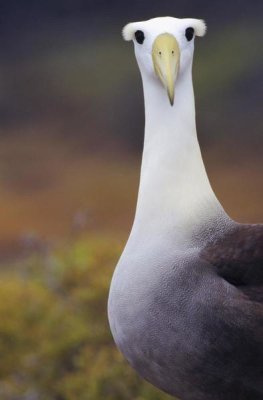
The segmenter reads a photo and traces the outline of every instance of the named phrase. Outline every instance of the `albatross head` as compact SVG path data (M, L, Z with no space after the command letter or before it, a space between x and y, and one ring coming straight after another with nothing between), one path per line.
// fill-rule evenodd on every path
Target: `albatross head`
M159 81L167 92L171 106L174 102L174 96L176 81L192 63L195 36L203 36L206 31L206 26L203 20L186 18L181 19L170 17L161 17L139 22L133 22L126 25L123 29L123 36L126 41L133 40L135 48L135 52L137 60L142 76L147 76Z

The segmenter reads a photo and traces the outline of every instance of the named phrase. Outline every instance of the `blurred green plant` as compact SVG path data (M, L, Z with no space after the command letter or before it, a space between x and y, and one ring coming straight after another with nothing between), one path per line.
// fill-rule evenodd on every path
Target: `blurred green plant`
M0 282L0 349L1 353L0 374L0 399L5 400L23 399L54 400L163 400L169 398L140 379L124 360L115 347L109 331L106 308L109 284L114 267L121 249L119 243L108 237L96 237L94 238L79 238L69 245L43 254L32 254L20 263L20 267L12 270L18 272L2 272L2 278Z

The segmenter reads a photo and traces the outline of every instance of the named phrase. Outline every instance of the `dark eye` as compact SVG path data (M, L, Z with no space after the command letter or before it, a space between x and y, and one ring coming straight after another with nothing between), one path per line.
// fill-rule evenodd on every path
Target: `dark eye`
M135 33L135 38L138 43L141 44L144 42L145 37L143 31L139 30L138 29Z
M193 39L194 35L194 29L192 27L188 27L185 31L185 35L187 40L190 41Z

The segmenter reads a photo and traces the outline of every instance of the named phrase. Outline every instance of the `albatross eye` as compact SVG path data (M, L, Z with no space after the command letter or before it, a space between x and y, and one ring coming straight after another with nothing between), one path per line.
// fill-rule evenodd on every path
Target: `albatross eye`
M194 35L194 29L192 27L188 27L185 31L185 36L188 41L191 41L193 39Z
M145 37L143 31L139 30L138 29L135 33L135 38L138 43L141 44L144 42Z

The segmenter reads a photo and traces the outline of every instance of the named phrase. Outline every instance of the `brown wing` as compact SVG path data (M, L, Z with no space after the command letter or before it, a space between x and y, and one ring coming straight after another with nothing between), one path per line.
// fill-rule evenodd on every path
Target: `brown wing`
M223 236L208 243L202 251L201 256L216 267L218 275L222 277L230 283L238 287L253 300L263 302L263 225L254 225L238 224Z

